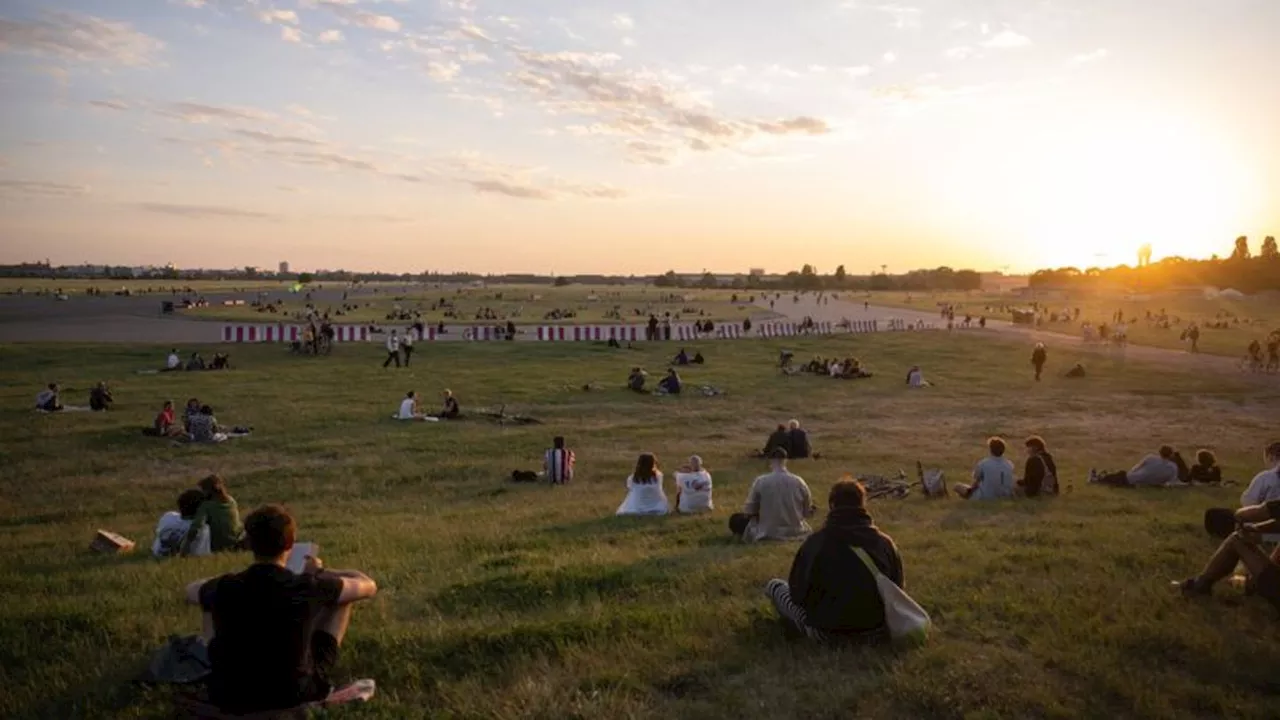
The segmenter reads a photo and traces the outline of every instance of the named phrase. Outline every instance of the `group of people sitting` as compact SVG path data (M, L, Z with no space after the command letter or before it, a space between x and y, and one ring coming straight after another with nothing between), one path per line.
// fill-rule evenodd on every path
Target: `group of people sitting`
M167 358L165 367L161 370L165 372L182 371L221 370L230 369L229 354L216 352L213 359L210 363L205 361L199 352L193 352L184 365L176 349L172 349Z
M872 373L865 369L857 357L848 357L843 359L815 357L800 368L801 372L816 374L838 379L859 379L872 377Z
M236 501L230 494L223 479L217 475L211 475L200 480L197 486L181 493L177 500L177 511L166 512L158 522L152 542L152 553L156 558L171 557L199 556L243 548L243 530Z
M668 368L666 375L659 381L653 393L661 395L679 395L683 388L683 382L676 370L672 368ZM627 386L631 391L644 394L650 393L646 386L648 374L642 367L637 366L632 368L627 381Z
M955 486L956 494L967 500L998 500L1017 496L1034 497L1041 495L1058 495L1060 491L1057 466L1042 437L1032 435L1024 441L1025 459L1023 478L1016 480L1014 465L1005 455L1007 450L1006 442L1001 437L993 437L987 440L988 455L977 463L972 473L972 482ZM938 489L925 487L926 494L936 494Z
M144 429L144 434L155 437L170 438L199 443L221 443L234 436L242 436L250 433L250 428L242 427L226 428L220 425L211 406L193 397L187 401L180 424L175 415L173 400L166 400L154 419L152 426Z
M462 417L460 404L450 389L445 389L442 393L443 404L440 412L432 414L424 413L419 406L418 393L413 390L407 392L405 397L401 402L395 418L399 420L422 421L456 420Z
M812 449L810 438L797 419L791 419L787 424L779 424L767 439L763 450L758 453L758 457L771 457L775 449L781 449L786 451L789 459L805 459L818 456Z
M57 382L49 384L37 394L35 401L35 409L44 412L60 412L68 409L61 401L61 387ZM89 409L96 412L101 412L109 410L114 400L113 394L105 381L100 381L90 390L89 399ZM81 407L75 409L83 410L85 408Z
M627 494L615 515L667 515L671 509L664 488L664 478L654 454L644 453L639 456L635 468L626 481ZM712 477L699 456L693 455L676 473L676 495L675 510L683 514L696 514L709 512L714 509L712 497Z
M673 359L672 364L676 366L700 365L705 364L705 357L698 351L691 357L684 348L681 348Z

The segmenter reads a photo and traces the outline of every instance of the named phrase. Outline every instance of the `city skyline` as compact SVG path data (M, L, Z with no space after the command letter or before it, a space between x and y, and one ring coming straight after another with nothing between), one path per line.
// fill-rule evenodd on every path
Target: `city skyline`
M992 0L889 2L838 0L788 5L721 0L574 5L490 0L128 0L108 5L81 0L15 0L0 11L0 86L11 106L0 135L0 262L45 258L67 265L128 257L133 264L275 267L286 256L295 267L418 273L428 267L453 267L480 273L649 274L692 268L817 266L827 273L842 263L850 273L945 266L990 271L1131 264L1147 242L1160 257L1229 255L1234 237L1280 233L1280 138L1271 119L1280 114L1280 85L1273 76L1280 54L1267 29L1280 26L1280 3L1257 0L1089 0L1027 4Z

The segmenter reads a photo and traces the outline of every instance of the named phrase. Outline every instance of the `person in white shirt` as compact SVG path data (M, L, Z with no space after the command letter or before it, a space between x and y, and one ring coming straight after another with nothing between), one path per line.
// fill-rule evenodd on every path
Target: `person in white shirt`
M427 418L419 410L417 400L416 391L409 391L401 402L396 418L399 420L410 420L423 421Z
M401 367L400 352L400 339L397 334L397 331L393 330L386 340L385 346L388 354L382 367L387 368L393 361L397 368Z
M930 387L930 383L925 380L919 366L912 366L909 371L907 376L906 383L909 387L918 388Z
M960 484L956 486L957 494L966 499L975 500L990 500L1014 497L1014 465L1005 457L1006 445L1000 437L992 437L986 442L990 454L977 464L973 473L974 484L970 485Z
M787 471L788 451L784 448L774 448L769 455L771 472L758 477L754 480L741 512L733 514L729 520L729 530L746 542L769 540L787 540L801 538L810 534L811 528L805 520L817 513L810 489L803 478Z
M639 456L635 469L626 482L628 494L624 501L617 510L616 515L666 515L669 511L668 501L663 489L663 477L654 454L644 453Z
M409 366L414 347L413 333L412 330L407 330L405 335L400 339L400 349L402 350L404 358L404 366L407 367Z
M171 349L171 351L167 358L165 371L169 371L182 370L182 365L181 360L176 349Z
M1260 505L1273 501L1280 500L1280 442L1273 442L1264 450L1264 462L1269 469L1259 473L1255 476L1241 498L1241 507L1247 507Z
M189 531L200 505L205 499L204 493L198 488L192 488L182 493L177 500L178 510L166 512L160 519L155 531L152 547L152 555L158 558L178 556L184 539ZM205 524L198 532L186 555L199 556L211 554L210 539L210 528Z
M1147 455L1129 471L1111 472L1091 470L1088 482L1123 487L1164 487L1179 480L1179 469L1174 459L1176 451L1172 446L1162 445L1156 454Z
M704 468L701 457L694 455L689 458L688 465L679 469L676 474L677 502L677 512L684 514L693 514L711 512L714 507L712 499L712 475Z
M558 436L553 439L553 448L546 451L544 458L544 473L549 482L554 485L569 483L573 478L574 473L575 457L574 452L565 448L565 440L562 436Z

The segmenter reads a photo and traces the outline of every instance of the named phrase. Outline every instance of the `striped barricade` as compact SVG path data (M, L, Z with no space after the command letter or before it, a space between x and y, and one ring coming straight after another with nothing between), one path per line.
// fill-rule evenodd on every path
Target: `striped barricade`
M273 326L234 324L228 324L223 326L222 338L223 342L247 343L266 342L267 329Z
M491 326L474 326L463 329L463 339L469 341L490 341L505 340L507 336L506 328L499 328Z

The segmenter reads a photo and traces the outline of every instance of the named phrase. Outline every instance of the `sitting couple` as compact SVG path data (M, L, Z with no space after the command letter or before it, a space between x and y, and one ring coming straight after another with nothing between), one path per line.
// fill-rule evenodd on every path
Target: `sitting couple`
M806 431L801 428L800 422L796 419L792 419L785 425L779 424L775 430L768 438L765 447L758 457L771 458L773 450L781 448L786 451L788 459L805 459L811 457L820 457L812 449L810 441Z
M410 390L401 402L398 412L395 418L399 420L434 421L459 419L461 416L460 405L449 389L442 392L443 405L441 412L436 414L426 414L420 411L418 403L418 396L416 391Z
M635 469L626 482L627 496L617 510L615 515L667 515L670 509L663 487L663 475L653 454L645 453L639 456ZM712 477L699 456L695 455L676 472L676 511L682 514L698 514L712 511L714 507L712 499Z
M1172 446L1162 445L1155 454L1149 454L1130 470L1114 472L1091 470L1087 482L1122 487L1160 487L1185 485L1190 477L1190 471L1182 457Z
M296 538L296 522L282 506L272 505L257 509L246 518L244 528L255 560L245 571L190 583L184 592L187 602L201 607L203 632L212 671L209 682L210 700L224 713L245 714L290 709L309 703L323 701L333 689L332 675L356 602L372 598L378 590L374 580L356 570L326 570L319 558L308 556L300 574L285 567Z
M1044 440L1038 436L1030 436L1024 442L1026 458L1023 479L1015 480L1013 464L1005 457L1006 443L1002 438L992 437L987 442L988 456L977 464L972 474L973 484L958 484L955 489L960 497L969 500L993 500L1013 497L1018 494L1028 497L1059 494L1058 472L1055 460L1048 451Z
M156 558L179 556L201 556L213 553L241 549L243 542L243 531L236 501L229 493L223 479L216 474L201 479L197 487L183 492L177 499L178 510L165 513L157 525L152 546L152 553Z

